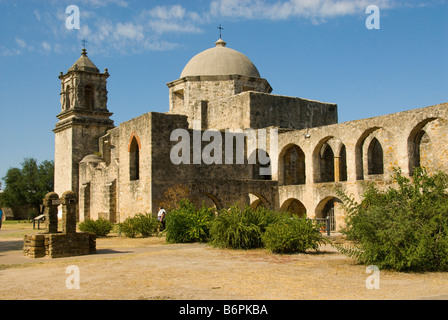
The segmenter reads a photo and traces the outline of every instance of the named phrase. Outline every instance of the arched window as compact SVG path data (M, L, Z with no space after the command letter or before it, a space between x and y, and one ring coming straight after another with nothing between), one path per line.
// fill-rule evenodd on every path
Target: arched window
M129 162L130 176L130 180L132 181L139 180L140 176L139 175L139 144L136 137L134 136L131 141L129 149L129 153L130 157L129 159L130 163Z
M65 110L71 109L70 108L71 104L70 97L70 86L67 86L66 89L65 94L64 92L65 96L65 107L64 105Z
M92 110L94 107L94 91L92 86L90 85L86 85L84 91L85 103L85 107L90 110Z
M305 184L306 180L305 171L305 155L301 148L297 146L293 146L288 149L283 157L283 173L284 177L283 177L285 185L296 185Z
M321 157L321 164L320 168L321 172L321 182L333 182L335 181L334 176L334 154L332 149L328 144L324 144L322 148L324 149L324 150Z
M369 146L368 151L368 175L382 174L384 173L383 154L383 150L381 145L379 141L375 138L373 138Z
M433 152L431 144L431 141L429 136L425 130L421 129L422 130L417 131L410 141L409 146L410 153L409 174L412 176L416 167L427 167L425 168L431 167L432 163L432 156Z

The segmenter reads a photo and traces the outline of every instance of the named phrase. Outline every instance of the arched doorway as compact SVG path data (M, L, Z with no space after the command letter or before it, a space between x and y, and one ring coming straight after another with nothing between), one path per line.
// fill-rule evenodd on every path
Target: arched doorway
M289 212L290 214L295 215L302 217L306 216L307 211L305 205L304 207L303 203L296 199L292 198L291 198L287 200L286 200L281 207L281 211Z
M330 196L322 200L317 207L315 213L315 218L320 219L325 219L329 218L330 228L330 232L335 232L339 230L343 224L344 216L344 212L341 200L335 197Z

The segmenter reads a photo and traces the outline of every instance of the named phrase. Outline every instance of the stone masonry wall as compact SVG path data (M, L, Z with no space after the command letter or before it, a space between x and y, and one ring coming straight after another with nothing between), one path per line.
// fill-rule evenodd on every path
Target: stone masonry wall
M324 206L329 201L338 200L337 189L344 190L346 194L353 195L358 202L360 200L367 182L373 182L380 188L386 188L395 184L392 178L394 168L400 168L405 176L411 177L413 172L411 164L420 162L429 172L448 171L448 103L367 119L359 120L304 130L284 132L279 135L279 163L278 172L274 174L273 179L279 181L279 207L284 208L293 198L301 202L306 209L307 217L320 217ZM284 162L284 155L293 146L298 146L305 155L305 184L299 185L288 185L284 179L284 169L291 164ZM345 157L347 175L345 180L338 179L339 166L335 165L333 182L321 182L322 156L322 150L325 147L333 150L335 164L341 162L341 156ZM371 143L375 139L379 141L383 154L380 160L383 165L383 173L377 174L369 174L369 162L373 160L370 149ZM336 219L338 230L344 223L344 213L339 210ZM426 138L415 141L424 131ZM420 154L415 153L416 148L420 150ZM344 156L340 151L345 150Z

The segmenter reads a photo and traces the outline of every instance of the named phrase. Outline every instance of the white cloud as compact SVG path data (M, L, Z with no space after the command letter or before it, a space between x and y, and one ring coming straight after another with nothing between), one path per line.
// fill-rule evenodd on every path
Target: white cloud
M36 8L33 12L36 18L40 23L41 20L41 16L38 10Z
M51 46L48 42L44 41L42 43L42 47L46 52L50 52L51 50Z
M185 17L186 11L181 5L175 5L170 7L164 6L158 6L148 11L148 14L153 18L165 20L172 19L182 19Z
M112 4L122 7L126 7L130 4L126 1L122 0L79 0L78 2L87 7L104 7L108 6ZM56 1L59 5L59 0L54 0L55 3Z
M17 37L15 39L16 44L21 48L26 48L27 46L26 42L24 40Z
M30 51L40 47L40 52L61 52L63 47L67 48L67 42L71 41L72 47L77 46L81 48L81 39L88 39L87 48L89 52L117 52L126 53L141 52L153 50L169 50L175 48L177 44L167 40L171 35L202 33L204 25L213 21L229 19L281 21L291 19L306 19L314 23L321 23L329 19L358 14L365 17L365 8L371 4L376 4L382 9L403 5L403 0L271 0L213 0L201 8L192 10L187 4L161 5L135 13L135 11L121 8L114 8L110 11L102 9L108 6L129 7L133 3L127 0L79 0L78 4L82 6L80 30L66 30L65 23L67 16L64 5L56 10L37 9L33 12L40 29L44 33L46 38L42 39L15 38L15 48L2 49L1 54L6 55L19 54L26 50ZM114 10L120 10L119 15L109 14ZM78 44L73 44L73 36L79 40ZM59 0L49 0L55 4L59 4Z
M253 19L284 20L294 18L322 19L356 14L358 13L363 14L366 7L374 2L379 6L383 8L390 7L392 0L380 0L376 1L368 0L294 0L270 2L263 0L213 0L210 5L210 13L214 16Z
M118 23L115 28L115 30L113 34L115 39L119 40L126 39L132 40L141 41L145 38L143 31L143 26L139 25L135 25L132 23L125 23L127 24Z

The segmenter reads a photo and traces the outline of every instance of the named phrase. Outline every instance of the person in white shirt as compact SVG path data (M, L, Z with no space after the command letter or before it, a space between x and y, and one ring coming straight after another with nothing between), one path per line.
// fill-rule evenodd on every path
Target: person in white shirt
M165 225L166 211L161 207L159 207L158 218L157 216L158 221L162 224L162 230L165 229Z

